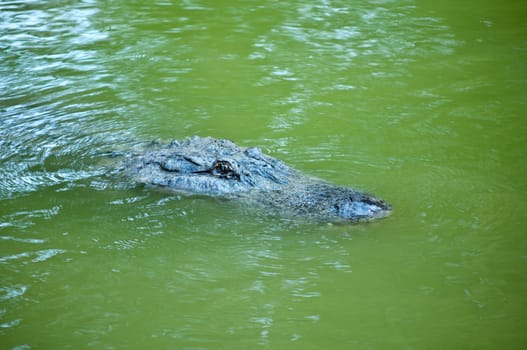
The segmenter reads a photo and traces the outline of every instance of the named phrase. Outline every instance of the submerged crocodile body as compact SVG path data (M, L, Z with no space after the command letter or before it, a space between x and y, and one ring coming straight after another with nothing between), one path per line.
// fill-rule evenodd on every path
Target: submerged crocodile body
M366 221L387 216L391 211L391 206L384 201L362 192L328 183L318 179L306 176L275 158L263 154L259 148L242 148L228 140L221 140L208 137L204 138L195 136L181 141L173 141L167 144L154 146L143 153L127 157L124 168L134 180L140 183L163 187L176 192L214 196L257 203L270 208L272 212L282 212L314 218L326 221Z

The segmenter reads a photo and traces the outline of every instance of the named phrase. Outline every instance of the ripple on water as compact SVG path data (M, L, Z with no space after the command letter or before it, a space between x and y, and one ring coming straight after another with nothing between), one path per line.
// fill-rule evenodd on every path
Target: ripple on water
M17 211L13 213L0 216L0 228L9 227L15 227L20 229L24 229L29 227L35 224L35 219L49 219L60 213L61 207L59 205L44 209L27 210Z
M4 256L0 257L0 263L8 263L9 261L16 260L22 261L22 265L26 265L30 263L36 263L45 261L53 257L66 252L65 250L61 249L46 249L42 250L29 252L26 252Z
M13 285L15 286L5 287L0 287L0 301L3 301L11 299L20 297L20 296L24 295L28 288L27 286L23 285Z
M44 187L73 182L99 175L102 169L89 165L91 159L103 148L117 148L130 138L130 130L117 120L119 106L115 102L115 85L108 58L100 48L108 39L109 33L94 26L92 19L100 11L88 2L61 4L15 1L0 5L0 30L3 34L0 38L2 61L0 68L0 119L2 123L0 130L0 199L9 198Z

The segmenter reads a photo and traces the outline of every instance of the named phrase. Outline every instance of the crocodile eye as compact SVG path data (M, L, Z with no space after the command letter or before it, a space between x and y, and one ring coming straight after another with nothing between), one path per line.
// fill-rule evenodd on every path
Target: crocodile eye
M240 178L239 174L238 174L235 166L231 163L229 161L221 160L222 161L217 161L213 166L213 174L223 178L231 179L233 178L238 179Z
M217 161L214 166L214 169L220 173L225 174L233 173L234 171L233 167L231 163L227 161Z

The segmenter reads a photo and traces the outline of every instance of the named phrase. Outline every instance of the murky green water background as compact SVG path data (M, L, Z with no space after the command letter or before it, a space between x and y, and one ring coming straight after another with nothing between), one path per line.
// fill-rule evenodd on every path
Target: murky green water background
M527 345L527 249L526 234L527 184L527 6L524 1L415 1L411 0L303 1L1 1L0 8L0 349L252 349L525 349ZM377 194L393 204L395 213L388 219L369 224L331 226L288 217L276 217L218 200L180 196L126 184L105 174L103 152L130 149L139 141L180 138L196 134L231 139L244 146L257 146L306 173Z

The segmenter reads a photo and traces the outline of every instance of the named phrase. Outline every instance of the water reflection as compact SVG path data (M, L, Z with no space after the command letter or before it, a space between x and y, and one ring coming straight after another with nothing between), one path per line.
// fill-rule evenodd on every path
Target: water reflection
M374 4L358 3L351 6L326 2L314 4L289 4L287 9L281 9L289 15L275 21L268 32L255 38L249 59L263 61L260 67L264 72L264 76L256 86L273 86L284 91L282 101L296 101L283 113L274 117L270 127L278 131L293 129L317 117L317 110L323 104L333 105L323 100L340 90L343 99L361 103L368 94L364 92L383 80L385 84L402 83L410 73L412 64L432 55L442 56L450 55L461 42L456 40L450 29L437 18L415 16L416 7L410 3L400 4L379 2ZM339 72L337 82L330 83L323 77ZM267 65L266 61L282 62L283 66ZM295 48L295 57L291 57L291 47Z

